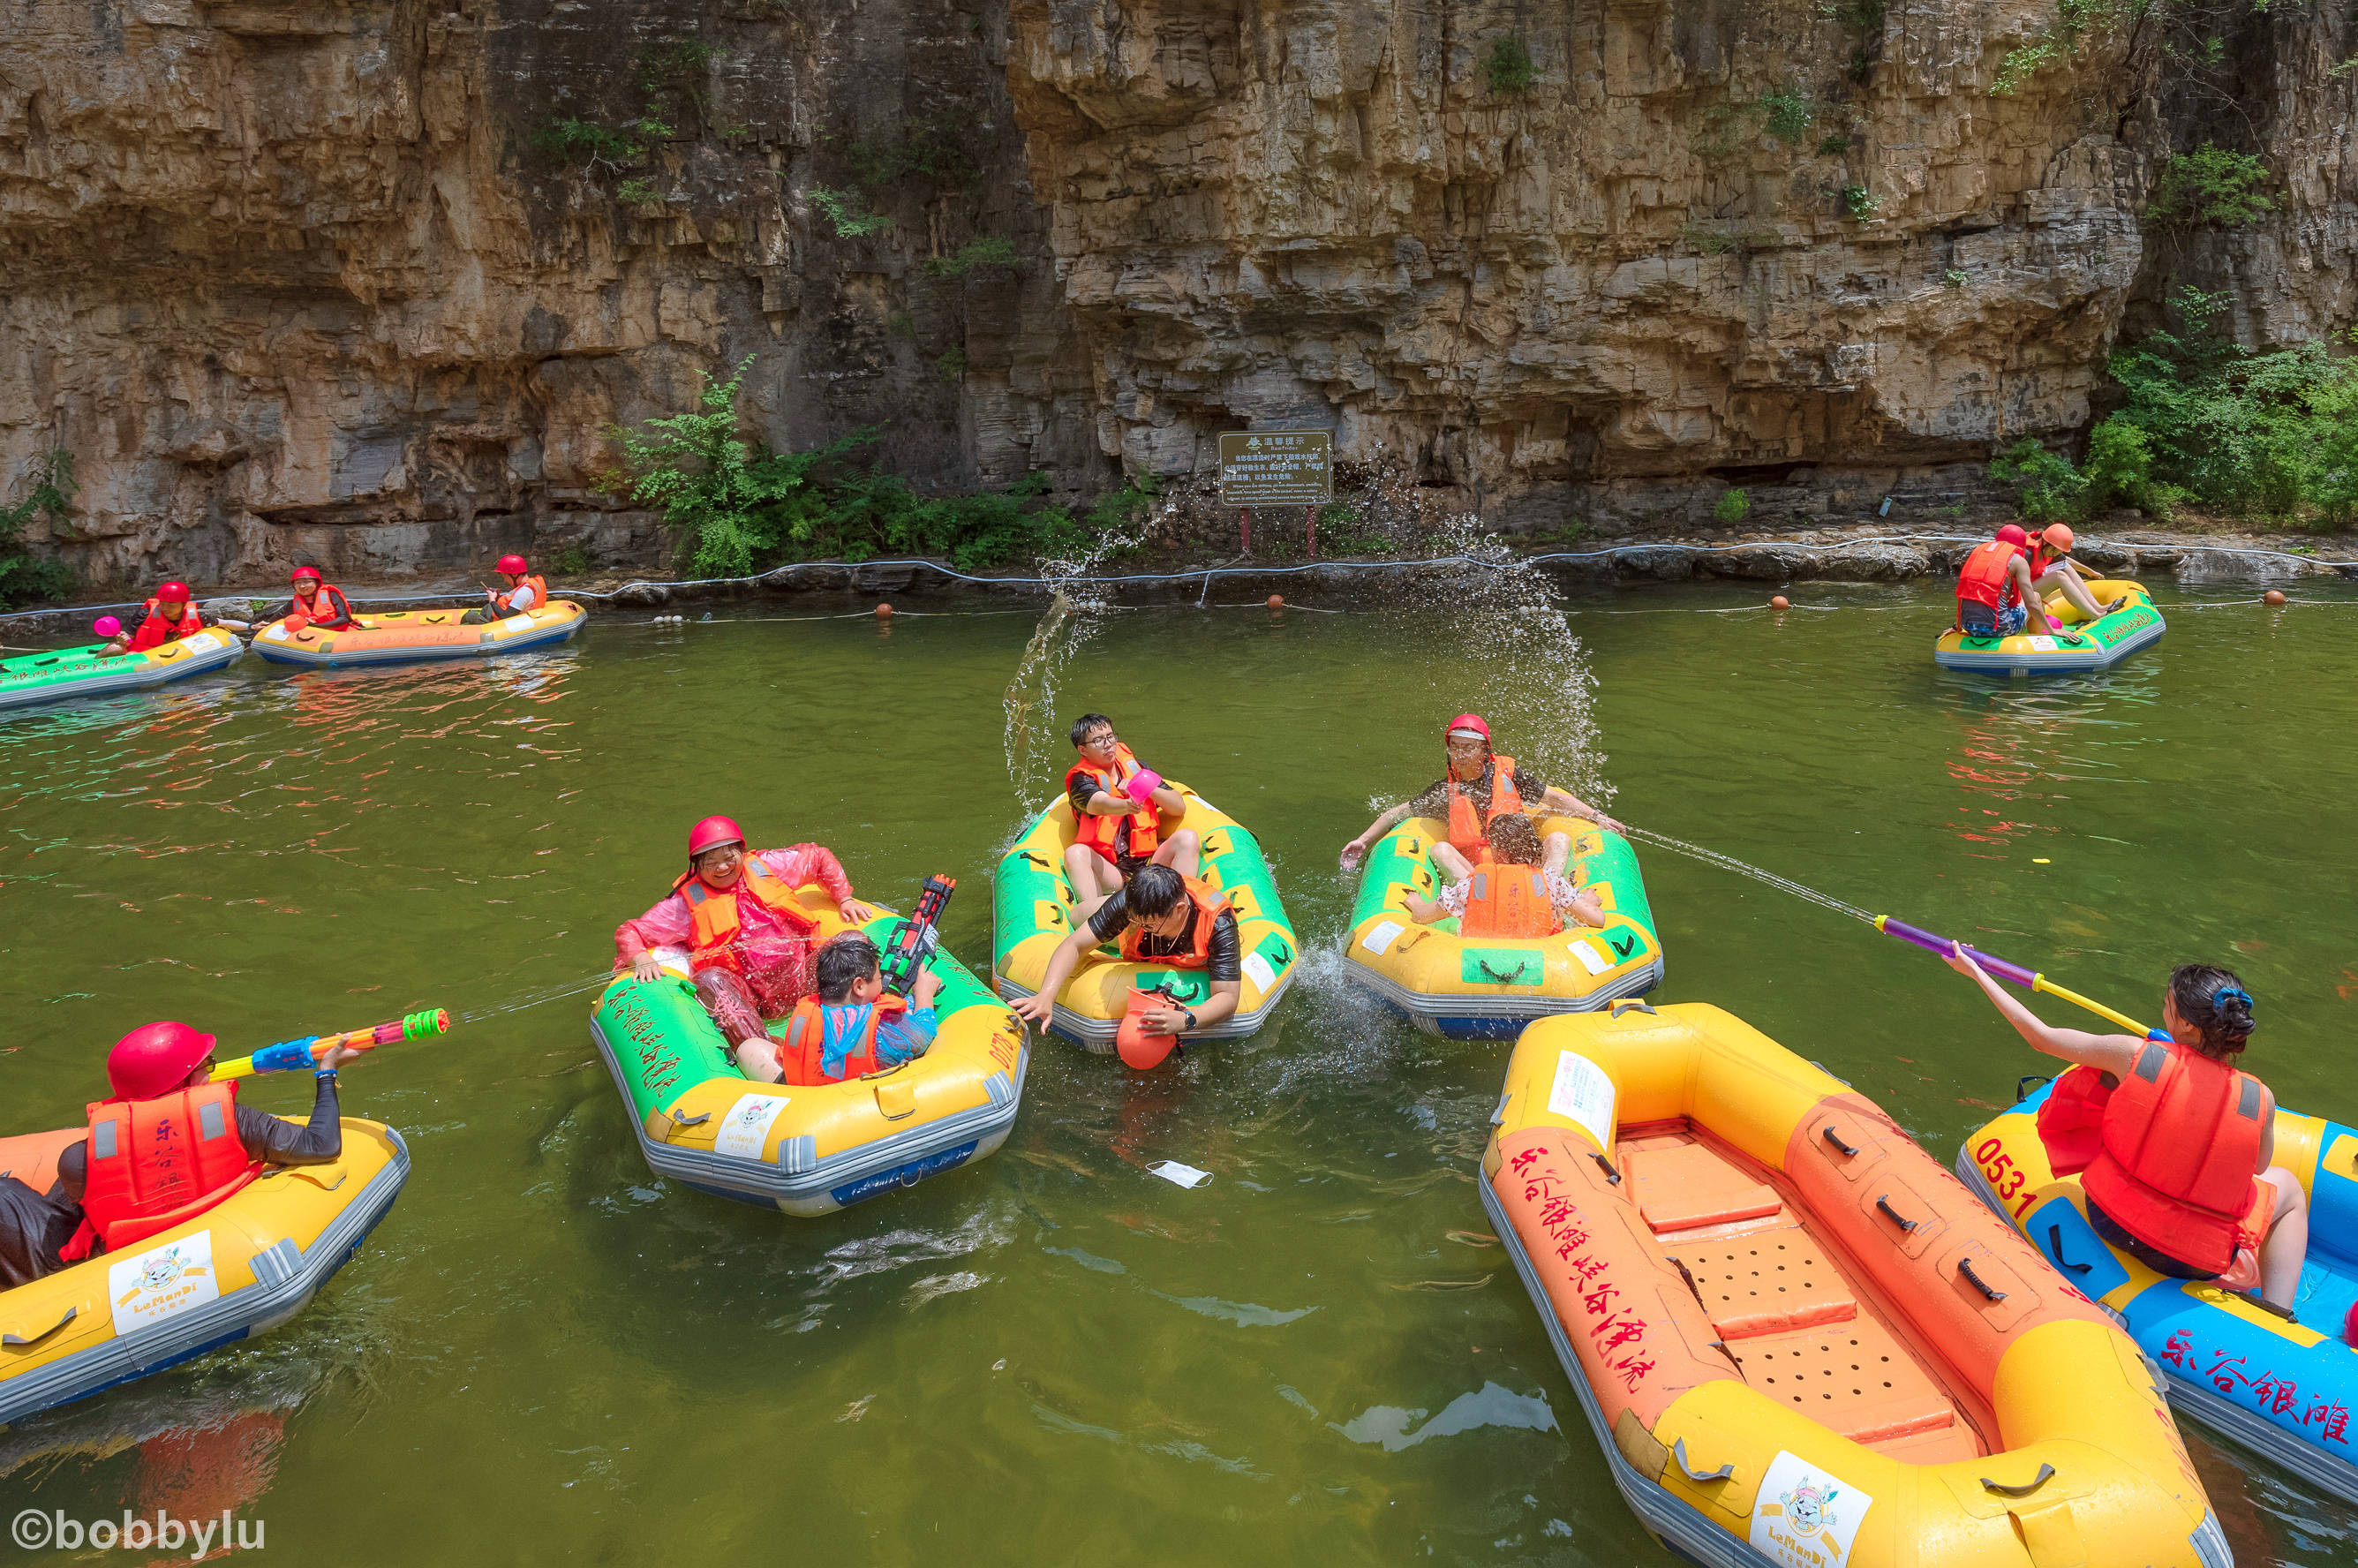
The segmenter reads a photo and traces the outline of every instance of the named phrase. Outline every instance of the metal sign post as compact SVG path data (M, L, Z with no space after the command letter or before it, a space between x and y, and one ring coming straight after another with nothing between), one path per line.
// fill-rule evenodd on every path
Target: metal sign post
M1307 517L1306 535L1311 556L1315 557L1315 508L1333 500L1332 433L1324 430L1226 432L1217 437L1221 504L1238 507L1240 543L1245 553L1250 552L1250 507L1257 505L1304 505Z

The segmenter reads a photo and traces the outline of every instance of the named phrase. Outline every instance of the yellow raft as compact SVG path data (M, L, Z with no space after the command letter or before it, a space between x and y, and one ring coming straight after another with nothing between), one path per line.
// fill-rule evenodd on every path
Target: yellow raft
M271 1168L217 1207L127 1249L98 1256L0 1294L0 1425L158 1371L286 1323L358 1248L397 1197L410 1167L401 1134L380 1123L345 1117L341 1156L327 1165ZM86 1131L78 1128L0 1140L0 1169L42 1192L54 1181L57 1158Z
M771 1085L746 1079L689 982L686 952L658 949L666 974L650 983L622 975L604 991L592 1012L592 1035L631 1110L641 1150L654 1172L710 1194L804 1217L827 1214L988 1156L1004 1141L1019 1113L1029 1059L1028 1033L974 975L942 948L925 965L940 979L937 1037L922 1057L874 1075L827 1086ZM820 888L806 885L796 897L817 924L815 945L849 928ZM882 948L890 946L903 921L886 911L859 925Z
M587 613L578 603L554 599L546 607L482 624L461 624L466 608L359 614L353 629L331 630L309 625L291 631L285 620L273 621L257 631L252 644L253 652L273 663L317 666L346 666L508 654L559 643L579 631Z
M1537 1018L1604 1007L1615 999L1644 993L1660 982L1664 960L1634 852L1621 836L1584 821L1552 816L1539 824L1541 836L1563 832L1573 841L1567 869L1599 902L1609 920L1603 929L1575 927L1544 937L1464 937L1455 918L1419 926L1407 913L1403 900L1411 891L1430 899L1441 882L1431 849L1448 837L1445 822L1410 817L1369 851L1346 946L1351 978L1375 992L1421 1031L1451 1038L1512 1038Z
M1479 1185L1487 1210L1517 1264L1624 1497L1648 1528L1682 1557L1718 1568L2230 1568L2233 1558L2149 1369L2130 1338L1871 1102L1716 1007L1627 1002L1606 1014L1552 1017L1527 1029L1512 1054Z
M2046 613L2064 623L2060 629L2030 631L2001 638L1972 636L1953 627L1936 641L1935 663L1944 669L2011 676L2077 673L2103 669L2159 638L2167 628L2147 589L2131 579L2088 581L2087 589L2101 607L2119 598L2127 600L2119 609L2088 622L2060 591L2047 597Z
M1161 815L1163 838L1183 827L1195 830L1200 839L1200 881L1226 894L1236 915L1242 957L1240 1004L1230 1019L1187 1037L1188 1043L1248 1037L1261 1028L1293 980L1299 948L1260 847L1252 833L1176 781L1164 781L1184 795L1184 813ZM1060 796L1003 857L994 878L994 982L1000 995L1011 1000L1037 993L1051 956L1070 933L1076 900L1062 857L1076 835L1070 801ZM1089 950L1056 1000L1049 1031L1098 1054L1111 1054L1131 988L1167 987L1186 1004L1208 996L1208 982L1201 971L1174 969L1165 963L1122 961L1109 945Z

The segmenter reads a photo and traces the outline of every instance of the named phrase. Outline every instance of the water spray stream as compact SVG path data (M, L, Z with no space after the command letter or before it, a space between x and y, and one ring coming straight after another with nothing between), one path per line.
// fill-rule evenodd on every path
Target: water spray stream
M1714 850L1641 827L1627 827L1627 837L1681 853L1706 864L1735 872L1820 906L1871 925L1877 920L1872 914L1807 886Z
M1175 503L1169 502L1133 530L1102 535L1073 559L1044 559L1040 568L1053 597L1002 696L1006 720L1002 748L1021 818L1029 820L1047 801L1036 793L1041 782L1059 775L1054 762L1059 741L1055 731L1055 704L1063 672L1072 656L1100 629L1102 614L1113 607L1090 582L1098 567L1113 554L1136 547Z

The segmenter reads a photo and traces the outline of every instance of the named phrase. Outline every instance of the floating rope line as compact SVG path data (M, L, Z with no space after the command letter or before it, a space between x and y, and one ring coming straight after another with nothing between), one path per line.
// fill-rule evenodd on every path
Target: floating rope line
M645 590L758 585L796 571L856 573L891 568L922 568L961 582L998 588L1102 586L1133 583L1174 583L1229 577L1264 578L1314 572L1415 570L1460 566L1501 570L1547 563L1616 559L1636 554L1670 551L1698 556L1784 549L1845 551L1864 546L1896 544L1980 544L1985 535L1903 534L1863 535L1827 543L1787 539L1706 545L1681 542L1641 542L1585 551L1556 552L1502 559L1464 555L1372 561L1314 562L1286 566L1223 566L1169 572L1118 575L988 576L969 574L923 557L849 562L795 562L748 576L697 579L633 580L610 590L552 589L552 596L579 600L608 600L634 595ZM2282 560L2304 566L2358 572L2358 560L2331 560L2271 548L2204 545L2113 545L2091 538L2083 543L2088 548L2158 549ZM352 604L416 604L445 600L473 601L467 589L407 595L351 597ZM52 614L93 612L141 608L144 600L0 614L3 622ZM254 598L226 592L211 598Z

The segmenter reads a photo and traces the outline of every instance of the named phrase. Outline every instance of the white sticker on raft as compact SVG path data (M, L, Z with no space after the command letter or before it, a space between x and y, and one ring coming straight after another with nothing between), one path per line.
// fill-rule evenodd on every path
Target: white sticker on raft
M1863 1517L1872 1504L1871 1497L1790 1452L1780 1451L1768 1467L1756 1498L1749 1532L1749 1543L1775 1562L1794 1568L1845 1568Z
M1551 1113L1571 1119L1586 1130L1600 1151L1612 1147L1616 1087L1611 1078L1593 1062L1574 1052L1561 1052L1547 1103Z
M1586 942L1576 940L1567 944L1568 951L1594 976L1603 976L1613 965Z
M288 633L283 623L272 623L262 634L265 639L276 642L284 642L288 640Z
M1145 1167L1149 1172L1184 1188L1193 1188L1212 1179L1210 1173L1174 1161L1165 1160Z
M2056 652L2058 647L2057 639L2051 636L2032 636L2028 640L2033 650L2044 652Z
M1360 943L1365 949L1379 955L1386 954L1405 930L1404 926L1393 921L1384 920L1369 929Z
M213 1259L211 1232L207 1229L112 1263L108 1271L108 1293L114 1331L117 1336L219 1300L221 1292Z
M715 1134L714 1150L719 1154L759 1159L763 1156L771 1127L789 1101L788 1096L751 1093L741 1096L724 1118Z
M1272 988L1276 978L1274 969L1262 955L1257 952L1245 957L1241 964L1242 970L1265 992Z

